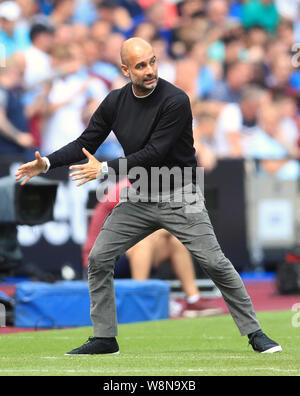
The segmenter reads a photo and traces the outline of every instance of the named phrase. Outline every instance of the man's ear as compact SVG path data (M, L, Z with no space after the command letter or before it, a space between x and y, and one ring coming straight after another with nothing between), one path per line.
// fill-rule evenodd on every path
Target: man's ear
M124 76L128 78L130 77L129 69L128 68L125 64L121 64L121 69Z

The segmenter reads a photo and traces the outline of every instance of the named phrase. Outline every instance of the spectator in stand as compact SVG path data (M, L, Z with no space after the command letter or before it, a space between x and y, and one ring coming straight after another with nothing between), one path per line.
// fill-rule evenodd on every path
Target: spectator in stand
M299 144L300 132L300 120L298 112L297 99L293 97L287 96L282 94L274 98L274 101L278 108L281 119L280 126L283 135L286 139L289 148L289 152L292 157L299 158L300 156Z
M137 5L135 12L129 4L133 5L132 2L121 1L107 0L103 0L98 3L98 18L99 20L108 22L111 25L114 32L122 34L126 38L130 38L136 26L136 22L143 20L143 16L139 14L140 7Z
M97 18L97 10L96 5L97 1L95 0L77 0L76 2L72 20L73 23L77 23L82 24L89 26L96 22Z
M111 89L116 89L120 88L125 85L127 81L124 77L121 72L121 67L120 60L117 55L120 53L120 49L125 39L123 35L119 33L113 33L109 36L105 45L102 57L102 61L97 72L111 82Z
M107 62L113 65L119 69L120 69L121 65L118 55L120 52L121 47L125 39L123 35L119 33L112 33L108 38L108 39L106 43L103 55L103 59Z
M111 65L107 63L102 62L98 46L96 41L89 37L82 45L83 53L84 55L86 72L91 76L96 76L105 83L107 89L111 89L113 80L118 77L118 73L115 68L115 77L113 77L113 73L106 75L106 68L110 67Z
M112 32L112 26L110 22L103 20L98 20L91 26L90 30L91 38L96 42L99 47L100 51L104 49L103 48L109 36Z
M90 28L82 24L75 24L75 22L72 26L73 38L74 42L80 45L82 45L84 42L90 38Z
M17 64L13 59L8 59L5 68L0 68L0 155L8 155L25 154L27 149L31 149L33 146L33 140L31 136L28 132L28 122L25 115L22 99L23 91L21 87L22 81L22 76Z
M225 77L222 81L217 82L213 90L208 93L205 97L209 100L220 102L234 103L238 103L241 97L242 90L247 84L251 83L253 76L253 67L251 63L244 61L236 61L229 65Z
M206 5L205 11L206 19L208 24L209 34L209 41L211 44L208 53L210 58L219 61L223 61L225 56L225 48L224 37L227 33L230 19L228 19L229 9L227 0L209 0Z
M228 20L229 9L227 0L210 0L207 2L206 11L206 15L210 24L211 28L223 29L225 26Z
M154 51L158 59L158 72L160 77L172 83L176 82L175 81L176 75L176 66L174 61L172 60L168 54L166 42L159 36L155 36L151 42L151 43L154 49Z
M37 0L16 0L16 4L19 6L21 14L20 20L18 22L18 28L23 30L26 35L28 43L26 47L31 44L30 39L30 29L32 24L33 24L37 14L39 10Z
M54 30L52 26L38 23L32 26L30 32L31 46L26 51L16 54L18 60L24 69L24 81L27 88L33 88L37 85L52 78L54 73L51 63L50 53L53 46L54 34Z
M72 22L72 18L74 14L75 10L76 2L75 0L53 0L53 8L51 13L49 16L49 20L54 26L58 27L59 25Z
M282 20L278 27L278 31L277 36L279 41L281 41L286 44L287 48L292 49L293 45L296 41L296 40L293 23L292 21L284 20Z
M151 42L157 37L159 37L159 34L156 29L154 25L149 22L144 22L140 24L136 27L136 28L133 35L136 37L139 37L149 42Z
M288 96L293 96L297 93L295 89L292 85L291 82L293 70L292 61L291 63L291 58L287 53L281 55L275 60L271 66L270 74L267 79L267 84L271 91L275 94L280 94L283 92Z
M175 6L171 2L165 1L158 1L160 2L155 2L145 10L146 21L150 22L155 28L158 32L161 37L165 40L168 45L168 49L171 44L173 39L172 30L175 27L177 19L177 10Z
M179 18L177 23L181 26L186 26L190 25L191 22L194 17L198 16L203 17L205 13L205 1L203 0L187 0L185 1L179 2L178 7Z
M20 8L22 17L27 24L39 11L39 8L38 1L36 0L15 0L15 1L18 5Z
M64 45L68 45L72 43L74 39L73 34L73 25L72 25L66 23L59 25L55 30L53 47L58 46Z
M52 55L55 69L66 70L65 76L57 77L53 82L51 90L49 94L48 101L49 105L48 109L49 113L48 119L42 134L42 153L48 153L54 151L71 140L76 139L81 133L85 126L83 116L84 109L89 100L97 100L98 106L103 99L107 92L106 88L102 82L95 78L89 77L84 71L84 61L82 52L82 48L75 44L67 46L58 46L53 49Z
M189 253L179 240L163 229L155 232L144 239L128 250L115 264L115 278L130 278L138 280L146 280L150 277L151 273L163 263L169 260L176 277L181 281L183 290L186 295L186 302L184 306L186 311L196 311L199 315L218 314L222 312L220 309L214 308L203 299L196 284L195 279L194 265L191 257ZM84 268L87 269L88 265L88 256L93 245L102 227L103 222L107 216L118 203L119 199L120 191L130 185L129 179L125 178L108 189L107 195L99 202L94 211L90 224L87 239L83 247L82 254Z
M289 136L285 134L282 129L282 115L279 109L279 106L273 102L260 109L259 116L259 127L252 140L249 149L249 155L253 158L261 160L261 170L274 175L281 179L297 179L300 175L299 162L288 158L295 155L295 148L297 144L297 136Z
M210 94L215 88L217 79L213 69L211 68L207 59L207 46L205 42L197 41L192 46L185 57L185 58L177 62L177 66L176 85L187 93L191 101L198 99Z
M106 21L99 21L93 25L91 29L91 40L94 41L93 48L92 52L97 51L97 61L93 67L93 71L107 82L110 89L114 86L116 86L118 81L120 77L120 73L119 66L111 62L107 57L107 46L111 44L111 38L112 28L110 23ZM92 56L96 59L96 54ZM117 37L121 37L118 34ZM91 45L90 48L91 51Z
M21 10L18 4L13 1L5 1L0 4L0 43L4 46L5 52L5 56L8 58L15 54L18 50L19 51L23 50L29 47L30 43L29 32L27 27L19 23L21 19Z
M256 87L250 86L243 89L239 103L227 103L221 110L217 120L215 134L215 147L217 158L241 158L247 155L248 147L257 127L257 118L263 95L262 91Z
M194 132L194 147L195 147L198 166L203 167L205 172L208 172L214 169L217 163L216 149L215 142L215 135L216 119L214 115L210 113L201 112L200 114L195 114L194 118L196 122L193 130Z
M23 98L26 109L27 116L29 120L29 129L34 139L36 148L41 146L41 132L47 107L47 97L50 87L51 81L57 73L53 68L51 62L50 52L53 46L54 34L54 30L52 26L46 24L34 23L30 29L31 46L25 51L16 53L15 57L17 61L24 73L23 79L26 90Z
M115 83L119 75L116 69L116 76L114 80L107 79L106 68L106 64L100 61L100 58L97 44L93 39L88 39L82 44L85 62L85 67L83 71L86 75L86 78L93 78L94 82L94 86L89 88L91 89L101 91L101 85L102 89L103 95L110 90ZM102 161L119 157L123 155L123 150L116 138L113 132L112 132L94 155ZM85 125L87 125L91 117L99 105L99 101L103 99L96 94L89 99L85 108L83 118L84 116ZM109 77L111 77L110 73Z
M250 0L243 3L242 16L242 23L245 28L250 28L256 25L263 26L269 33L275 34L280 21L280 17L277 10L276 6L273 0Z

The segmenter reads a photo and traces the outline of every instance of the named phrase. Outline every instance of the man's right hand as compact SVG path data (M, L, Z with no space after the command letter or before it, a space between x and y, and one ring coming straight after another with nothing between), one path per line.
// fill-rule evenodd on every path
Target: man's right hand
M38 151L36 151L35 154L36 160L27 163L18 168L18 170L15 176L16 176L16 181L18 181L25 177L25 179L21 184L22 186L26 184L29 180L35 176L36 176L45 171L47 167L47 165L44 159L43 159Z

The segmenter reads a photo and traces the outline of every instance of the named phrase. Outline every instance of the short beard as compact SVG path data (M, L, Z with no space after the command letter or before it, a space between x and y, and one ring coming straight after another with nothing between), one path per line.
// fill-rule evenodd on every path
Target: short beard
M143 92L148 93L154 89L154 87L148 87L141 84L139 84L135 86L141 91L145 91Z
M154 86L150 87L145 86L143 83L135 82L132 81L133 86L137 88L138 91L145 95L149 93L155 89L157 84L157 76L152 77L156 79Z

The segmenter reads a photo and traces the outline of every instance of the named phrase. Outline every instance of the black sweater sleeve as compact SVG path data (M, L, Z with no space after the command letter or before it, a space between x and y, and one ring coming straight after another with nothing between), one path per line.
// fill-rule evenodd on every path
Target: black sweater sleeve
M51 165L50 170L60 166L69 165L81 161L86 158L81 149L84 148L92 154L94 154L110 133L112 125L112 116L110 95L108 95L98 108L92 117L86 129L77 139L51 154L47 156Z
M153 166L160 166L164 161L168 153L179 137L184 131L188 124L192 119L190 104L189 99L183 92L168 99L164 105L159 121L148 142L142 149L125 157L127 161L127 171L137 166L142 166L147 168ZM119 169L119 162L120 158L108 161L108 166L114 169L114 170L118 175Z

